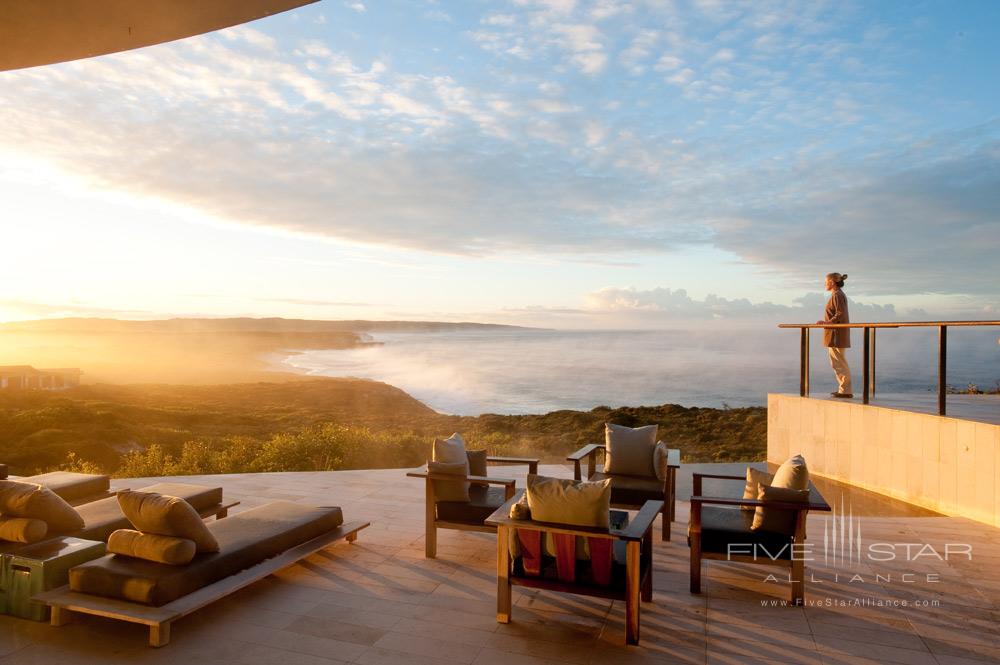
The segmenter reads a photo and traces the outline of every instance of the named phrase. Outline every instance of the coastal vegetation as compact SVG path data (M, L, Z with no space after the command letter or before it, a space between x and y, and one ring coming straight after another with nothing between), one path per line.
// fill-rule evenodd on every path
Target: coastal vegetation
M460 431L473 448L487 448L492 454L530 455L557 462L583 444L602 441L605 421L632 426L659 423L661 438L682 449L684 462L764 460L766 444L766 410L761 407L718 409L669 405L611 408L602 405L589 411L562 410L540 415L482 415L477 417L441 415L398 389L379 382L356 379L300 379L292 381L202 385L86 385L62 392L0 391L0 456L13 473L27 474L56 469L106 472L125 477L222 473L411 467L426 461L433 438Z

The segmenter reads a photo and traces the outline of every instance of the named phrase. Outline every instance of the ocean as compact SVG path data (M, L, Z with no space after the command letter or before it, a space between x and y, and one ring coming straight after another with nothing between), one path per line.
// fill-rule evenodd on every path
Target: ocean
M569 331L521 329L499 329L373 334L369 337L380 344L345 350L307 350L283 357L280 368L313 375L375 379L397 387L439 412L458 415L543 413L561 409L588 410L600 405L615 407L671 403L709 407L765 405L767 392L798 392L799 331L762 328L749 330ZM881 392L911 392L937 390L937 329L880 330L877 339L877 386ZM996 329L951 329L949 336L949 386L964 387L973 382L983 388L995 388L1000 378L1000 351ZM814 333L811 360L811 391L828 392L837 388L825 353ZM861 380L861 334L854 330L848 358L859 391Z

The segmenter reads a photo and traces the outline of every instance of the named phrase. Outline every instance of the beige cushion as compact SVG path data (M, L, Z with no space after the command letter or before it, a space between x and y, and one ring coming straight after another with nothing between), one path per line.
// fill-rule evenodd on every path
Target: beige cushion
M10 517L18 517L36 519L46 522L48 534L64 534L73 532L84 528L85 522L76 511L64 500L49 489L35 484L4 480L0 484L0 514Z
M43 520L27 518L0 516L0 541L4 541L20 543L33 543L44 539L48 530L47 524Z
M532 520L536 521L578 526L599 527L608 528L611 491L611 480L594 482L552 478L532 474L528 476L526 494Z
M794 534L797 511L793 510L758 506L750 530L758 530L786 535ZM758 499L764 501L777 501L803 503L808 503L810 495L809 490L801 490L762 485L759 490Z
M606 453L604 469L605 473L652 477L657 475L654 466L654 451L658 428L657 424L637 428L633 428L606 423Z
M760 493L760 486L771 486L773 477L772 474L749 467L748 466L746 476L746 484L742 498L746 499L757 500ZM741 506L741 509L750 511L755 510L755 506Z
M138 531L126 529L120 529L112 533L108 541L106 552L170 565L186 565L192 561L196 553L197 548L195 542L189 539L153 534L145 534Z
M462 481L432 480L436 501L455 502L466 502L470 500L469 488L470 484L468 481ZM464 477L468 474L468 462L455 463L431 461L427 465L429 473L454 475Z
M452 463L467 463L466 444L460 434L456 432L451 435L448 439L435 439L433 444L432 457L432 461Z
M611 493L611 479L594 482L552 478L535 475L528 475L526 495L532 520L574 526L601 527L608 529ZM577 537L575 543L576 559L589 559L589 548L585 538ZM551 533L546 533L543 546L546 554L550 556L556 556L556 548Z
M488 473L487 454L487 450L479 450L477 451L468 451L466 453L469 466L469 475L486 477Z
M809 475L805 460L801 455L797 455L783 462L776 471L771 482L772 487L801 490L806 490L809 486Z
M219 552L219 544L194 508L183 499L149 492L125 490L118 493L117 498L124 515L139 532L184 538L194 541L198 552Z

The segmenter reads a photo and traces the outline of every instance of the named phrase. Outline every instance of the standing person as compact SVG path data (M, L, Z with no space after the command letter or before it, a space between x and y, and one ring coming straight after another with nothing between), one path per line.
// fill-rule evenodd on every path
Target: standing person
M850 369L846 359L845 349L850 348L850 328L828 328L824 329L823 344L827 347L831 365L838 382L838 391L831 393L836 398L853 398ZM849 323L848 305L846 296L842 290L848 275L834 272L826 275L825 280L825 290L832 293L825 307L825 319L817 322L818 324L829 323Z

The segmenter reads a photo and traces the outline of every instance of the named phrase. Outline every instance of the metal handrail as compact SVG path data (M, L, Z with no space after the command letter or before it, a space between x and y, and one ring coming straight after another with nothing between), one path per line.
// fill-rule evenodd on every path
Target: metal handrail
M936 327L939 331L938 406L939 415L946 416L947 328L953 327L1000 326L1000 321L992 320L983 321L935 321L913 322L888 322L789 324L778 324L781 329L800 328L800 395L804 397L809 396L809 341L811 329L847 329L856 328L863 329L863 403L868 405L875 390L875 345L876 329L883 328Z

